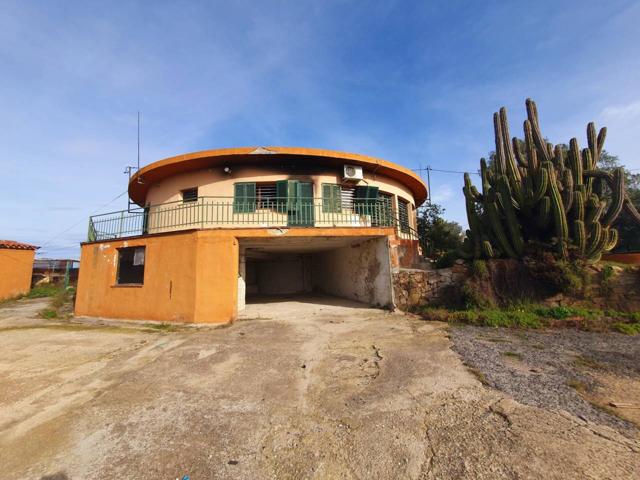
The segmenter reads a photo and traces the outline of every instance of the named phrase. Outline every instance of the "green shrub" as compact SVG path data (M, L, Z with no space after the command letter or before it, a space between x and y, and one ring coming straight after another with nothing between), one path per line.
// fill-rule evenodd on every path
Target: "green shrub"
M563 293L575 296L579 296L583 294L587 282L585 282L585 275L583 267L575 262L559 261L555 264L558 268L559 277L558 278L558 285Z
M614 273L614 268L610 265L605 265L603 268L601 273L603 282L604 281L606 281L613 277Z
M460 289L460 299L461 303L465 309L482 308L486 308L491 306L491 304L487 298L477 289L471 281L466 280Z
M475 259L471 264L471 271L474 277L481 279L486 279L489 277L489 273L486 262L483 260Z
M455 262L459 257L458 251L451 250L446 252L440 257L436 260L435 265L437 269L444 268L448 268L453 266Z

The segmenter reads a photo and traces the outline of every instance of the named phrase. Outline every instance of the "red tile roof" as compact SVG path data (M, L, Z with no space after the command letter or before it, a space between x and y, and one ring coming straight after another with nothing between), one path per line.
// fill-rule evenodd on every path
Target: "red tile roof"
M40 247L33 245L14 241L10 240L0 240L0 249L8 249L31 250L35 250Z

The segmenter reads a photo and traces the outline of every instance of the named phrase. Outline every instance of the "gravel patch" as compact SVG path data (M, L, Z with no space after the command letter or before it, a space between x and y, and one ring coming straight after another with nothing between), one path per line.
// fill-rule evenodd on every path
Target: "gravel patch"
M521 403L541 408L565 410L582 419L609 426L626 433L637 432L637 428L629 422L613 415L589 403L577 391L592 392L598 385L596 380L589 372L604 371L623 377L640 377L640 338L616 333L597 333L574 330L556 330L542 331L466 326L455 326L450 329L454 350L460 354L465 364L473 368L486 384L502 391Z

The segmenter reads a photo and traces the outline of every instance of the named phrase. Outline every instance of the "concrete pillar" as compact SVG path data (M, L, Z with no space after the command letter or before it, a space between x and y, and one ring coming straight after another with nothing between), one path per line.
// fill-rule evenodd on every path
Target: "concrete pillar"
M245 309L246 303L246 264L245 247L239 246L239 263L238 280L237 278L238 286L238 293L237 308L239 312Z

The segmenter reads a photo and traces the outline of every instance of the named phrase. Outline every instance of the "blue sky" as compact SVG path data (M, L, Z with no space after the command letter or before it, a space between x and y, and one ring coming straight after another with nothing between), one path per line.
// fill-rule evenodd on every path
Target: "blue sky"
M78 257L89 214L126 208L126 198L107 203L127 188L123 167L136 161L136 111L142 111L142 164L188 151L246 145L291 145L346 150L380 157L414 168L428 165L440 169L476 171L479 158L493 148L492 113L503 105L509 110L513 134L521 132L526 96L537 100L543 133L553 142L566 142L574 135L584 144L587 121L610 127L606 148L631 168L640 168L636 147L640 120L640 3L631 1L460 2L456 1L286 1L80 2L0 1L0 185L3 191L0 207L0 237L41 244L40 257ZM462 175L433 173L433 199L446 207L446 217L466 224L461 193Z

